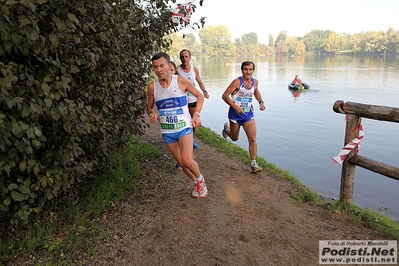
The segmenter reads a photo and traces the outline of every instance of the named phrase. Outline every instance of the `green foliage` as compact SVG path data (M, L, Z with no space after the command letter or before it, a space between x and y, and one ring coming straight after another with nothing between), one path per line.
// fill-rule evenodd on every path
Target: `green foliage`
M82 181L79 187L75 188L70 194L47 203L45 210L36 219L29 221L29 226L21 227L12 234L2 231L3 240L0 244L0 264L20 256L25 257L34 254L33 258L42 255L49 258L54 257L54 261L47 265L60 265L60 259L68 260L60 255L76 250L92 248L90 241L101 232L97 223L98 219L92 219L97 218L109 208L117 204L128 195L144 193L139 178L145 168L145 163L159 158L161 154L157 148L140 140L136 137L132 137L129 141L126 149L122 149L116 154L112 156L117 163L114 167L98 175L94 175ZM70 265L71 262L65 261L65 265ZM90 252L97 253L96 249Z
M269 39L268 44L264 44L258 43L258 33L251 32L243 34L240 38L235 38L233 43L227 26L209 26L199 31L200 43L185 41L183 46L184 38L171 38L173 42L171 53L173 56L182 47L193 49L197 51L193 54L207 56L221 56L225 57L232 56L244 57L253 56L288 55L303 55L306 51L321 54L330 54L349 53L354 54L358 53L392 55L396 55L399 44L399 32L390 27L387 32L377 31L373 31L363 32L352 35L346 33L340 34L330 30L313 30L303 36L288 36L287 31L280 31L275 41L273 35L269 35ZM203 50L199 54L200 49Z
M303 40L301 40L298 38L291 37L287 37L285 40L285 48L288 53L292 55L302 55L305 51L305 46Z
M242 48L246 49L245 50L245 53L244 51L243 56L247 56L245 57L252 56L257 56L262 55L259 43L258 42L258 36L257 34L252 32L253 33L250 33L242 35L241 39L242 41Z
M242 35L241 40L242 38L242 44L244 45L253 46L257 46L258 44L258 35L256 33L252 32L253 33L250 33Z
M27 0L3 2L1 6L0 27L0 125L0 216L2 220L14 223L27 220L31 213L39 212L45 201L55 198L83 179L90 171L97 171L110 166L110 154L125 146L128 136L143 132L142 116L145 109L145 74L150 72L150 57L156 52L167 49L169 43L162 38L179 27L170 20L171 10L166 1L108 1L104 0L82 1L69 1Z
M199 31L199 36L201 40L203 53L204 53L208 56L212 57L217 56L231 56L234 51L234 47L233 43L231 39L232 38L226 26L209 26Z
M328 31L318 30L313 30L309 33L305 34L304 39L303 37L306 48L306 51L310 51L319 52L319 53L324 52L325 42L325 41L328 37L329 36L331 31L327 30Z
M180 63L179 58L179 54L181 50L185 49L189 49L191 53L194 57L199 56L201 53L201 45L197 42L196 41L195 35L193 34L182 35L177 33L174 33L165 37L166 38L170 39L172 43L169 50L168 49L168 54L174 59L176 64L179 65Z
M305 35L303 39L306 47L306 51L311 51L319 53L325 53L336 54L343 51L352 53L385 54L394 55L396 54L399 41L399 31L395 31L390 27L387 32L379 31L375 31L361 32L353 35L345 34L338 34L333 31L328 30L324 31L320 30L313 30Z

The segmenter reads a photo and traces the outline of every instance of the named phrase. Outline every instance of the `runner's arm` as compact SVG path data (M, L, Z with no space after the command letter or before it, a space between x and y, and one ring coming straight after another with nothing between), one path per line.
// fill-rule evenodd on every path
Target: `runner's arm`
M239 88L240 83L238 78L234 80L233 80L229 86L227 88L222 95L222 98L229 106L237 111L238 108L241 108L238 106L232 101L230 96Z
M209 98L209 96L208 92L207 92L204 84L200 76L199 71L197 67L194 67L195 74L196 76L196 80L199 85L200 88L204 94L205 98Z
M260 110L262 110L262 111L266 109L266 107L263 100L262 101L262 97L258 87L258 80L256 79L255 78L254 94L254 95L256 99L259 103Z

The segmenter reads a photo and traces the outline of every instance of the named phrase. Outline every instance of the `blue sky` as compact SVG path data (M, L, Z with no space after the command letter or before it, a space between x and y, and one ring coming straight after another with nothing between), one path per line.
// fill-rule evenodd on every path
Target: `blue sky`
M399 30L399 20L398 16L399 8L399 0L303 0L299 1L295 0L276 1L254 0L204 0L202 8L199 4L199 0L192 2L198 7L191 20L196 21L200 17L207 17L206 26L215 26L222 25L228 27L233 39L241 37L245 33L257 32L258 36L259 42L267 44L270 33L275 39L280 31L287 31L289 36L303 36L308 32L315 29L324 30L332 30L338 33L347 33L352 34L364 31L387 31L389 27ZM181 33L196 33L190 29L186 29ZM180 3L185 3L189 1L181 1Z

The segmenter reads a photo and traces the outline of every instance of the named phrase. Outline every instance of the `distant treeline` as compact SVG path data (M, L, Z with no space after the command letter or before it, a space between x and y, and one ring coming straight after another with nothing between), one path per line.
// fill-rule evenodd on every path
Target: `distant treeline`
M269 44L263 44L258 42L258 34L253 32L245 34L233 41L228 29L226 26L209 26L199 30L199 36L200 39L198 43L194 34L180 35L175 34L168 36L173 42L170 51L172 56L177 55L180 50L184 48L190 48L194 55L211 57L218 56L257 56L282 55L301 55L307 52L312 52L322 54L338 54L342 53L357 54L365 54L396 55L399 44L399 32L390 27L386 32L382 31L370 31L353 34L339 34L330 30L313 30L300 37L296 37L288 36L286 31L281 31L275 39L273 35L269 35Z

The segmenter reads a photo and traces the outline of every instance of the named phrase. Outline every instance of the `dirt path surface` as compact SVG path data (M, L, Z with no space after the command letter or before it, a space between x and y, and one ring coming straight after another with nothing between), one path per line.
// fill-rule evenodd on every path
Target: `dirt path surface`
M174 162L161 138L158 125L151 125L143 139L159 147L164 153L159 163L149 166L148 172L157 173L160 165L166 165L168 170L165 176L158 176L157 184L147 194L140 197L132 197L100 217L100 226L110 238L98 240L104 245L96 259L90 259L89 256L77 257L75 262L87 265L318 265L319 240L376 240L385 238L375 234L361 223L352 222L343 215L329 213L323 208L295 202L292 196L296 189L287 181L281 180L265 172L254 174L250 172L250 167L223 154L198 139L200 147L193 152L208 185L209 195L206 199L191 199L192 184L182 171L175 171ZM150 175L145 175L142 180L143 184L152 183Z

